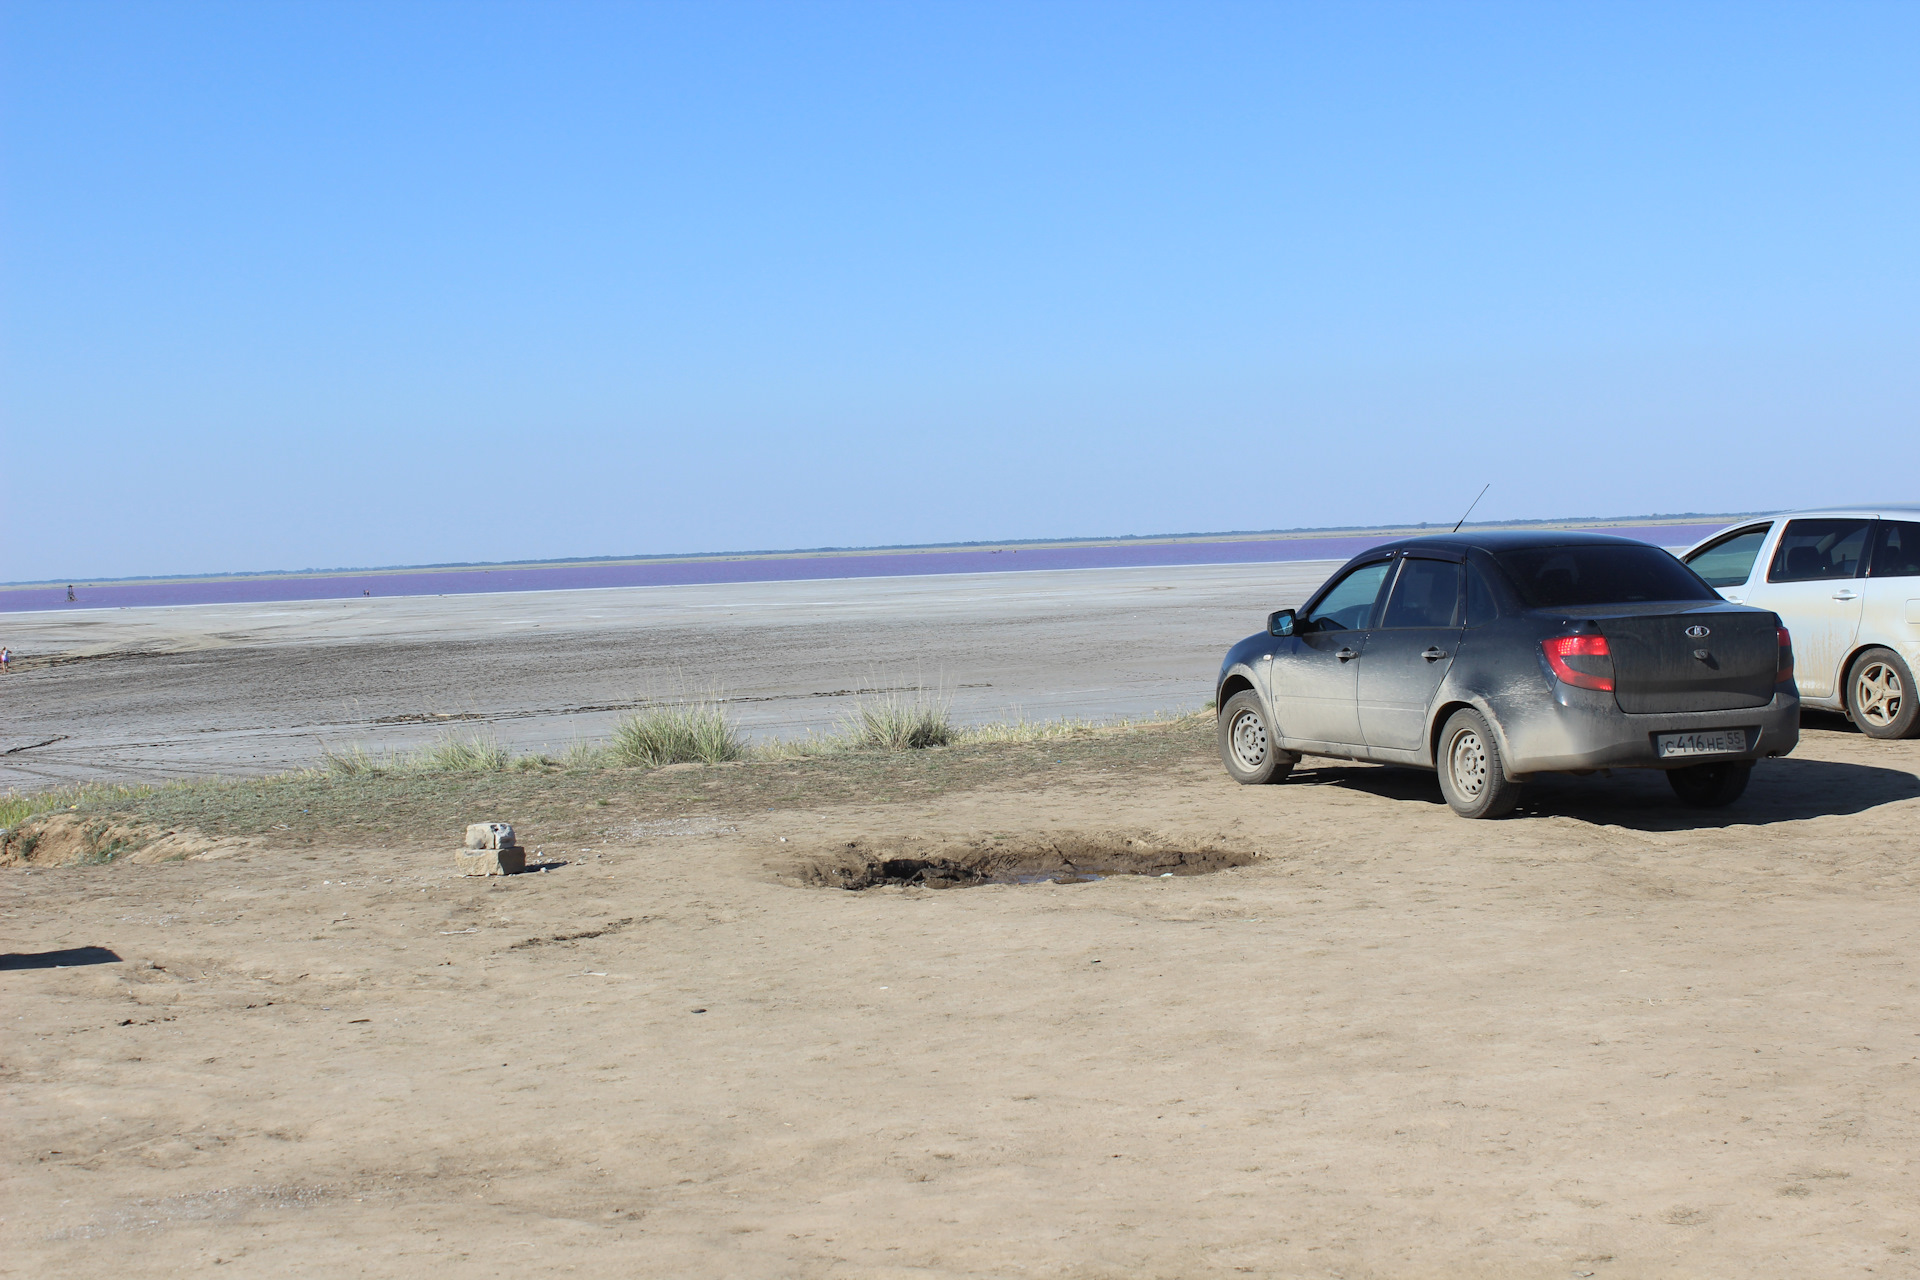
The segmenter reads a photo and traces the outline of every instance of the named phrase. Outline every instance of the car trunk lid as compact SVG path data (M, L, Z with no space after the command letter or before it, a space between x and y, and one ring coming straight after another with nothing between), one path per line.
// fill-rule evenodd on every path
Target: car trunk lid
M1780 661L1777 617L1764 611L1698 609L1669 612L1626 611L1593 619L1607 639L1613 662L1617 705L1627 713L1668 713L1743 709L1767 705L1773 697Z

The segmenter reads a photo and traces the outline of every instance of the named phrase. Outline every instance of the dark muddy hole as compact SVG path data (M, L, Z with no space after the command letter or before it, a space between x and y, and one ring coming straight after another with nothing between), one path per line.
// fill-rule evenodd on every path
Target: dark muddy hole
M1038 846L986 844L934 851L872 851L850 843L842 856L815 868L808 881L854 891L887 886L916 886L935 889L961 888L995 884L1086 884L1116 876L1179 877L1202 875L1252 863L1257 853L1231 849L1159 846L1129 839L1109 842L1065 841Z

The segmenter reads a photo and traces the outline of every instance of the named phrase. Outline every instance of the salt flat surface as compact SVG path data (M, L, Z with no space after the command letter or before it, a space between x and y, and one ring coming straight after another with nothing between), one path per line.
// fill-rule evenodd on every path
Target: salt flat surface
M1224 648L1262 626L1267 611L1299 603L1339 562L1321 561L1175 566L113 609L0 613L0 640L23 659L0 688L0 793L87 779L140 779L276 771L315 764L325 749L361 745L375 751L424 745L449 732L489 731L514 750L563 750L573 741L603 737L638 704L718 690L752 736L788 737L830 729L862 689L942 688L964 723L1018 716L1108 718L1197 708L1207 697Z
M827 553L766 552L672 558L428 567L279 574L247 574L74 583L0 583L0 612L64 611L74 607L131 607L334 600L402 595L442 595L816 580L1118 568L1245 564L1346 558L1412 530L1377 529L1333 536L1182 537L1107 543L1030 544L1014 546L934 547ZM1666 526L1631 522L1584 522L1574 527L1666 545L1691 545L1727 521Z

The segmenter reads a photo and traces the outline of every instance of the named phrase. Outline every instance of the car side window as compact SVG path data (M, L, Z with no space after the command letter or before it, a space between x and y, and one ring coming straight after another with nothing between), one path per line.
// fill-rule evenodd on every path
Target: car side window
M1756 559L1771 525L1762 525L1732 533L1698 550L1686 559L1686 563L1711 586L1718 588L1744 585L1750 576Z
M1297 625L1297 631L1308 632L1363 629L1367 625L1392 561L1385 560L1359 566L1337 582Z
M1492 591L1479 567L1469 563L1466 567L1466 577L1465 626L1470 628L1481 626L1498 616L1498 607Z
M1388 628L1432 628L1458 626L1461 565L1455 562L1409 557L1403 561L1390 593L1381 626Z
M1781 537L1770 566L1767 581L1774 583L1854 578L1860 570L1869 524L1866 519L1828 518L1789 521Z
M1885 521L1877 526L1869 572L1871 577L1909 577L1920 576L1920 523Z

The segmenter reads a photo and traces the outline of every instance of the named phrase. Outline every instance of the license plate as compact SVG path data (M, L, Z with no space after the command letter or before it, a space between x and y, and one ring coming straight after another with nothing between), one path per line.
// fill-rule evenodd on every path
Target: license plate
M1739 753L1748 750L1748 735L1746 729L1730 729L1721 731L1656 734L1656 752L1661 759L1669 758Z

